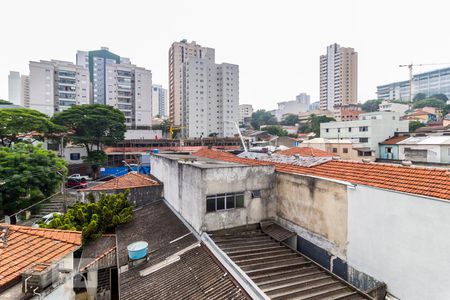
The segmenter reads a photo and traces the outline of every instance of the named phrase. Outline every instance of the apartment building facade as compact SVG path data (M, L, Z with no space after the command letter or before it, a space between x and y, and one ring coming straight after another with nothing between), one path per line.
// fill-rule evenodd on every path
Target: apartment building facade
M242 104L240 105L239 106L239 123L244 125L246 117L247 118L251 118L251 117L253 113L253 106L250 104Z
M327 53L320 56L320 109L332 111L335 106L351 104L357 103L357 52L355 52L353 48L342 47L337 44L333 44L327 47Z
M320 137L327 139L348 139L353 140L361 145L360 151L366 152L368 156L372 156L374 153L377 158L379 151L379 143L389 138L394 136L395 132L408 132L409 128L409 124L408 121L401 121L399 112L372 112L359 115L359 120L334 122L324 123L320 124Z
M164 118L168 116L168 108L167 93L167 89L165 89L160 85L153 84L152 87L152 117L154 118L158 116Z
M31 61L29 65L30 70L29 81L29 98L27 99L28 105L24 106L37 110L52 117L54 113L62 111L74 105L90 104L89 87L89 71L85 67L76 65L70 62L54 60L48 61L41 61L37 62ZM26 86L27 79L24 77L24 85Z
M17 105L21 104L21 77L19 72L14 71L10 71L9 75L8 76L8 100L12 103Z
M419 93L423 93L428 97L437 94L444 94L450 99L450 68L444 68L417 74L413 76L412 89L412 98ZM377 98L385 100L396 100L409 101L410 97L410 80L396 82L378 86L377 87Z
M169 49L169 115L170 119L175 126L180 126L182 117L181 87L181 83L180 79L182 75L182 64L185 63L188 57L195 57L199 58L204 56L205 49L199 45L195 41L189 42L186 40L182 40L179 42L174 42Z

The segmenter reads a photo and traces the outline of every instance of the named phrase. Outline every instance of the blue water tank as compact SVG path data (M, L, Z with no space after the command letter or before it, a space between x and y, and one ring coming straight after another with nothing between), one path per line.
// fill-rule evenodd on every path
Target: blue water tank
M144 258L147 255L148 251L148 243L144 241L139 241L128 245L127 247L128 253L129 258L132 260L136 260Z
M156 154L160 152L160 150L158 149L154 149L153 148L152 153Z

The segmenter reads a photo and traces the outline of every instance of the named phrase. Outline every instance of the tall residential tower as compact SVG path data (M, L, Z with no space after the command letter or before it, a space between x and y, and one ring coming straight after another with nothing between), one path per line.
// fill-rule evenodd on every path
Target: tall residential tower
M333 44L327 47L327 53L320 56L320 109L325 110L333 111L335 106L338 106L357 103L357 52L352 48L341 47L339 44Z

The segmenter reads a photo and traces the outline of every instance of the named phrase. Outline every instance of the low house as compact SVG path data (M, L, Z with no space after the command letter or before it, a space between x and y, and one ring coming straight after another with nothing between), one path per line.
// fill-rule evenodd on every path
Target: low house
M36 295L47 296L51 294L55 294L60 295L54 299L71 299L69 294L63 292L72 289L71 278L66 279L63 275L69 271L74 271L74 257L73 253L81 247L81 232L36 228L21 226L4 224L0 224L0 299L18 299L29 298Z
M296 155L306 157L331 157L335 156L332 153L318 149L314 148L306 147L296 147L276 152L276 154L291 156Z
M425 124L429 122L433 122L437 121L437 115L434 113L429 112L424 110L419 109L415 111L402 117L402 120L415 121Z
M450 164L450 136L442 135L444 136L418 136L410 137L401 141L397 143L399 150L399 160L409 160L413 162L434 163Z
M391 138L390 138L380 143L379 157L380 159L399 160L399 148L397 144L398 143L410 137L408 136L396 136Z
M101 193L114 193L114 194L130 190L129 201L136 207L161 199L163 189L162 184L158 179L151 175L145 175L134 172L131 172L124 175L105 182L101 183L90 188L81 190L84 199L86 199L87 194L92 193L97 200Z
M229 153L207 150L202 150L187 157L185 161L180 157L156 156L152 161L152 169L155 175L165 183L179 188L165 191L166 199L196 232L212 231L220 229L229 230L240 225L250 226L263 217L271 217L278 224L297 235L296 250L361 289L366 291L378 287L385 281L389 294L401 299L448 299L450 295L447 271L450 267L450 255L447 250L450 246L450 240L444 238L450 227L450 220L446 217L450 212L450 172L446 169L398 166L382 164L334 160L328 157L290 157L274 154L269 155L246 153L235 156ZM244 191L247 198L243 207L226 210L227 192L230 192L230 203L236 204L236 192ZM291 263L290 258L283 262L277 261L265 268L279 271ZM247 254L261 246L255 241L249 241ZM260 189L261 199L255 202L249 197L255 194L256 187ZM266 262L261 261L253 266L245 267L244 271L257 270L257 266ZM223 248L228 255L236 256L232 246ZM208 208L221 209L209 216ZM267 213L249 216L254 210ZM217 235L216 240L220 247L224 244ZM264 245L271 248L268 240ZM437 264L441 267L429 269ZM263 184L267 177L268 185ZM238 244L240 237L235 237Z
M298 146L300 147L313 148L328 152L345 160L352 160L356 161L369 160L373 161L376 157L374 151L360 143L358 139L335 139L316 138L304 141Z

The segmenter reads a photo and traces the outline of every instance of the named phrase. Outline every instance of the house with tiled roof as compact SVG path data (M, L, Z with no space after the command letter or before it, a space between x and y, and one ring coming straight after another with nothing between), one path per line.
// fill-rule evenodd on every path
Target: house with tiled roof
M294 147L289 149L276 152L277 154L290 156L297 155L307 157L330 157L334 156L332 153L318 149L313 148L309 147Z
M409 138L409 135L398 135L400 136L396 136L389 138L384 141L380 142L379 147L380 147L379 154L379 158L382 159L395 160L399 160L399 148L397 144L397 143Z
M135 172L130 172L126 174L86 189L80 190L80 191L85 199L88 194L93 194L96 200L101 193L109 194L114 193L120 193L126 190L130 190L129 199L134 206L139 206L158 200L162 197L162 184L158 179L151 175L146 175Z
M450 226L450 171L443 169L338 160L328 157L307 157L270 154L241 153L237 156L230 153L210 150L202 150L186 156L155 155L152 159L152 173L164 183L164 196L168 203L199 233L207 231L230 230L239 226L256 226L266 218L272 218L276 224L295 233L297 238L289 243L292 247L363 291L377 289L385 283L389 294L400 299L445 299L449 297L447 271L450 267L449 239L444 238ZM274 264L267 268L281 272L282 264ZM270 295L282 295L282 291L275 291L266 287ZM245 270L257 269L257 261ZM271 184L263 185L267 177ZM429 269L432 264L441 267ZM249 242L249 253L253 242ZM254 211L265 212L259 215Z
M73 252L80 248L82 240L81 236L81 232L27 227L23 226L4 224L0 224L0 299L19 299L32 296L39 292L42 296L58 287L57 283L59 283L58 274L60 269L73 270L74 263ZM49 278L47 274L56 274L57 277L50 277L51 281L38 278Z

